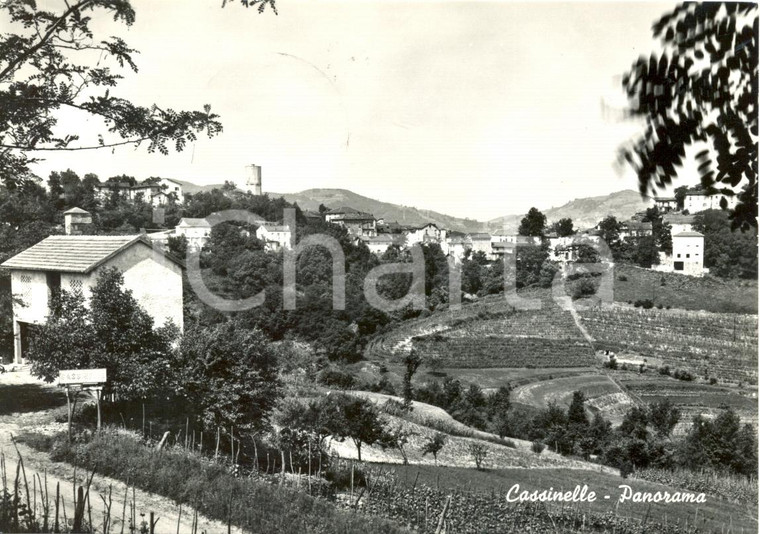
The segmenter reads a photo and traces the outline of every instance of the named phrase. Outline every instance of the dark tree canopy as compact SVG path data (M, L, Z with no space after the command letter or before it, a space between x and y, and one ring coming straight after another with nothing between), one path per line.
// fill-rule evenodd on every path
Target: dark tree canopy
M549 231L556 233L558 237L566 237L574 235L576 231L573 226L572 219L568 218L562 218L557 221L553 223L549 227Z
M518 234L524 236L532 236L543 237L546 226L546 216L533 206L521 221L518 231Z
M149 152L168 153L170 146L179 152L202 131L211 137L221 132L221 124L206 104L201 111L179 111L155 105L143 107L115 95L114 90L122 76L117 71L126 67L137 73L133 55L137 52L119 37L99 37L93 34L94 18L105 16L130 27L136 20L136 13L129 0L78 0L63 3L56 9L46 2L43 7L30 0L9 0L0 4L0 15L10 23L0 37L0 168L0 180L10 187L29 175L29 165L37 161L36 152L86 150L146 143ZM79 113L80 117L102 122L103 130L93 139L80 139L81 131L59 119L63 112ZM261 13L268 4L274 9L274 0L240 0L245 7L256 6Z
M756 3L684 3L653 24L653 35L664 45L662 56L640 57L622 80L629 99L629 112L632 117L646 119L645 131L621 152L637 173L641 194L648 194L671 184L684 160L687 146L706 147L697 154L701 182L707 194L719 193L738 197L738 205L731 213L732 228L746 230L757 225L758 55L757 51L758 23Z

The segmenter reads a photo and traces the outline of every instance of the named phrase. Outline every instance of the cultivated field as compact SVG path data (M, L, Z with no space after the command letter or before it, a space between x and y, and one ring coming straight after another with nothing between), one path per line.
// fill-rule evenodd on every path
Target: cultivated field
M712 416L717 414L721 407L727 406L735 410L742 421L756 425L758 420L757 399L757 390L746 388L742 390L703 383L686 382L668 377L656 375L650 372L644 375L633 373L613 373L630 394L645 403L653 403L668 399L682 411L681 421L674 431L677 435L687 431L694 416L699 415Z
M625 412L630 409L634 402L628 394L606 375L602 374L590 374L542 381L520 386L513 391L512 401L544 409L549 403L554 402L566 409L569 405L574 391L582 391L588 400L586 406L593 412L599 412L614 424L619 424Z
M607 349L617 352L625 351L656 358L673 369L680 368L687 369L699 376L734 382L757 383L758 353L757 316L673 310L643 309L620 306L579 312L583 323L594 339L597 350Z

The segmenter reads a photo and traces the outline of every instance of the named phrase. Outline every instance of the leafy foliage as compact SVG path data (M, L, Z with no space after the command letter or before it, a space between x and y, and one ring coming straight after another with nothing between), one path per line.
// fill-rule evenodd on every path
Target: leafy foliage
M518 234L524 236L536 236L541 237L544 235L546 227L546 216L533 206L521 221L518 230Z
M640 57L622 80L629 99L630 116L646 118L646 130L621 152L637 173L642 194L667 186L674 179L690 144L705 147L697 156L701 182L708 194L717 193L738 197L739 203L730 215L732 229L757 227L758 186L757 182L758 88L758 20L756 4L727 2L703 3L686 2L680 5L653 25L653 34L665 48L660 56Z
M54 299L51 316L46 323L35 329L28 354L32 364L32 373L49 382L54 381L61 369L106 368L108 372L108 382L105 391L126 399L137 398L174 391L178 386L174 372L176 368L172 345L178 334L177 328L170 323L154 330L153 319L138 304L129 290L124 290L122 274L113 267L101 271L89 301L89 306L85 307L83 294L62 292Z
M102 40L95 37L93 17L102 14L110 16L114 21L131 27L137 14L128 0L82 0L65 4L58 9L42 9L35 1L11 0L1 6L15 31L0 35L0 124L0 180L7 185L17 183L29 174L29 165L38 160L28 154L33 151L62 151L94 149L146 143L149 152L168 153L170 147L180 152L203 131L211 138L221 132L222 126L206 104L202 111L178 111L154 105L145 108L111 93L123 76L115 72L126 67L136 73L137 68L132 56L137 52L120 38L112 36ZM105 136L99 133L96 140L80 140L80 132L68 130L67 125L59 120L63 112L73 112L81 117L99 120L103 124ZM93 65L89 60L93 53L100 54L103 59Z
M227 428L231 425L243 432L251 432L267 427L269 414L275 405L280 393L280 385L277 373L277 354L262 332L245 330L233 321L209 328L188 330L182 340L180 351L181 355L182 381L185 393L190 399L194 399L205 424L210 428L221 426Z

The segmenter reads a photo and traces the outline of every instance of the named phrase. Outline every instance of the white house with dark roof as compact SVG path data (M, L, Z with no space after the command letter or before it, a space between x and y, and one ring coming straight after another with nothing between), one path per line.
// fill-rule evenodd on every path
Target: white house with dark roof
M707 210L713 209L717 210L721 209L721 201L725 200L728 209L734 209L738 203L738 196L727 196L720 194L708 195L701 192L689 192L685 194L684 203L684 209L691 213L696 213Z
M267 250L291 249L291 229L286 225L279 225L275 223L266 222L259 225L256 231L256 237L265 243Z
M692 276L700 277L709 272L704 266L704 238L703 234L693 231L686 231L672 235L672 255L667 255L660 252L660 265L655 266L655 270L667 272L672 272L684 274Z
M149 241L142 236L91 236L59 235L49 237L9 259L0 266L11 272L11 288L13 296L19 301L13 304L14 352L16 363L23 363L24 353L28 346L30 329L45 322L49 314L49 300L54 291L80 292L87 300L101 270L115 266L123 275L125 289L131 290L134 297L143 309L152 316L157 327L163 325L170 320L182 330L183 326L182 266L179 261L151 246Z
M373 236L377 235L377 225L375 217L372 214L363 212L350 207L343 207L334 209L325 212L325 221L329 223L338 225L344 228L351 234L357 236Z
M208 241L212 227L208 220L204 218L181 218L174 230L173 235L178 236L182 235L186 238L188 245L188 249L193 250L200 250L205 244Z

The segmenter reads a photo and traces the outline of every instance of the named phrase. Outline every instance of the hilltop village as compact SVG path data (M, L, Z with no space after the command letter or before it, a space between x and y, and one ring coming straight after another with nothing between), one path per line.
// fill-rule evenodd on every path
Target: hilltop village
M704 236L694 230L694 214L708 210L720 210L722 206L733 208L736 204L736 197L706 193L697 188L683 188L678 197L658 197L651 200L652 209L636 213L628 220L616 220L614 212L590 228L573 228L572 221L558 221L544 229L514 233L458 232L430 223L415 226L386 220L348 206L328 208L323 205L319 211L304 211L303 215L308 221L329 223L345 229L357 245L364 244L374 255L383 256L391 246L403 250L418 244L437 244L445 255L460 263L465 258L481 252L488 261L496 261L513 254L518 246L528 244L538 245L544 242L548 245L549 260L562 263L578 261L580 236L593 244L603 238L610 246L619 241L624 243L643 238L655 239L657 248L651 269L700 277L710 272L704 265ZM184 196L181 182L157 178L154 182L133 185L123 184L99 185L96 190L100 199L115 191L131 199L150 199L151 205L158 208L170 202L182 203ZM167 243L169 238L183 236L191 250L201 250L210 235L212 224L205 218L182 217L174 229L148 234L153 242ZM255 236L265 243L268 251L292 247L292 230L281 221L258 221ZM261 167L251 165L253 177L239 188L255 195L262 195Z

